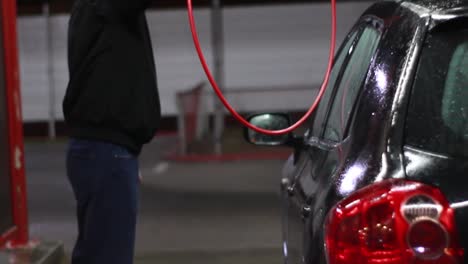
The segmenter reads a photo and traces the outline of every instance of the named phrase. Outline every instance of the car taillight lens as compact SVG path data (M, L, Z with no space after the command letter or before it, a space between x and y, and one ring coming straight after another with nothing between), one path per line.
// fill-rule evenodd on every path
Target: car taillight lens
M438 189L420 183L400 180L389 180L369 186L357 192L341 202L330 212L326 224L325 235L328 260L330 264L364 264L368 263L393 264L402 263L427 264L431 263L444 264L462 263L463 249L459 246L453 212L443 194Z
M436 259L443 255L445 249L448 245L448 238L447 234L445 230L441 225L441 224L431 219L423 219L413 224L409 229L408 234L408 244L418 258L430 260Z

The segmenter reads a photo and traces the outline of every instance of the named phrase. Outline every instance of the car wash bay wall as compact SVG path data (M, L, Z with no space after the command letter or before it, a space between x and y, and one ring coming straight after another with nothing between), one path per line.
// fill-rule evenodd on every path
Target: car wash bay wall
M229 97L234 106L242 111L254 111L270 109L274 105L277 110L303 110L314 100L315 90L322 80L327 60L329 44L330 12L328 3L306 4L225 8L225 34L226 52L225 56L226 70L226 90L246 91ZM61 101L66 89L68 74L66 55L66 36L68 15L52 15L50 27L52 54L48 55L47 32L47 20L41 16L23 16L19 18L18 27L20 50L21 82L24 120L28 122L37 121L45 121L49 119L50 87L54 87L55 102L53 106L57 120L63 120L61 109ZM164 116L176 115L175 94L179 91L189 89L205 78L193 48L185 9L148 11L148 18L155 51L159 86ZM343 3L338 5L339 20L338 41L342 40L349 29L369 3ZM197 9L196 16L203 47L210 62L210 9ZM253 93L247 91L268 89L269 93ZM52 74L49 74L47 60L51 58ZM285 92L289 87L301 87L306 89L295 89Z

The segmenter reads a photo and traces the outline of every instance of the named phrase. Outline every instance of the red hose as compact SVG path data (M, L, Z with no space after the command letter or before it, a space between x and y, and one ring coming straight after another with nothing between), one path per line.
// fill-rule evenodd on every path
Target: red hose
M209 68L202 50L198 36L196 25L193 13L192 0L187 0L188 14L194 44L203 68L215 92L228 111L243 125L255 131L268 135L280 135L289 133L301 126L311 115L317 107L325 91L328 84L333 64L336 41L336 0L331 0L332 22L330 47L329 54L328 65L323 82L318 95L311 107L301 119L288 128L280 130L275 130L275 131L263 129L255 126L251 124L239 114L232 107L223 95L214 78Z

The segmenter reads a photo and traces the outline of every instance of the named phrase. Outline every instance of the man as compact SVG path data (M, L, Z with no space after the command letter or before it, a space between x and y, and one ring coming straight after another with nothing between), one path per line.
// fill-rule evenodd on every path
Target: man
M72 257L72 264L129 264L133 262L137 208L138 176L138 156L143 145L153 138L160 119L160 108L152 46L144 12L148 4L146 0L75 0L69 24L68 53L70 80L63 103L63 110L71 135L67 157L67 172L77 203L78 236Z

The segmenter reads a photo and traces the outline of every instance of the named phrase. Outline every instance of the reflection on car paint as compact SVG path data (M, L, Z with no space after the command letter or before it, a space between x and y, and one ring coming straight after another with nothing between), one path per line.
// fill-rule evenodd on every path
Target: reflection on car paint
M369 192L374 191L373 187L391 181L403 182L391 187L394 192L413 192L421 184L444 194L440 201L446 200L450 207L445 209L454 217L461 245L468 250L468 226L463 224L468 222L468 194L466 190L468 183L468 159L464 157L437 153L421 146L415 147L408 143L408 115L422 113L411 111L410 107L414 101L414 81L421 67L421 55L428 46L425 42L428 36L442 27L447 30L468 25L468 1L413 0L409 1L382 1L371 6L362 16L345 41L358 42L363 28L369 26L378 30L382 35L376 51L370 62L370 67L347 121L345 109L339 109L337 134L342 134L335 140L323 137L334 100L339 100L342 108L347 105L345 93L337 97L340 81L350 58L335 60L335 87L328 87L333 91L329 101L323 101L319 106L326 105L325 114L316 115L302 144L296 144L296 151L301 157L300 166L306 166L306 169L297 170L298 164L294 164L293 157L286 163L283 176L287 185L293 187L293 195L282 194L283 202L289 206L283 218L288 224L283 226L284 241L283 248L287 264L310 263L327 264L324 229L327 217L333 207L365 189ZM409 196L410 204L404 204L403 212L411 213L418 208L430 211L432 207L425 203L415 205ZM430 114L422 123L420 132L430 131L431 118ZM357 49L354 42L341 52L350 57ZM460 251L455 247L451 263L468 263L459 261ZM413 254L424 254L424 248L415 246ZM386 198L388 193L383 193L373 198L377 200ZM419 111L436 112L430 106ZM310 209L309 215L301 212L304 208ZM409 180L418 184L403 184ZM433 80L441 76L427 76ZM458 100L466 100L464 95ZM461 19L459 23L450 24ZM350 202L349 207L356 206ZM458 123L450 126L458 127Z

